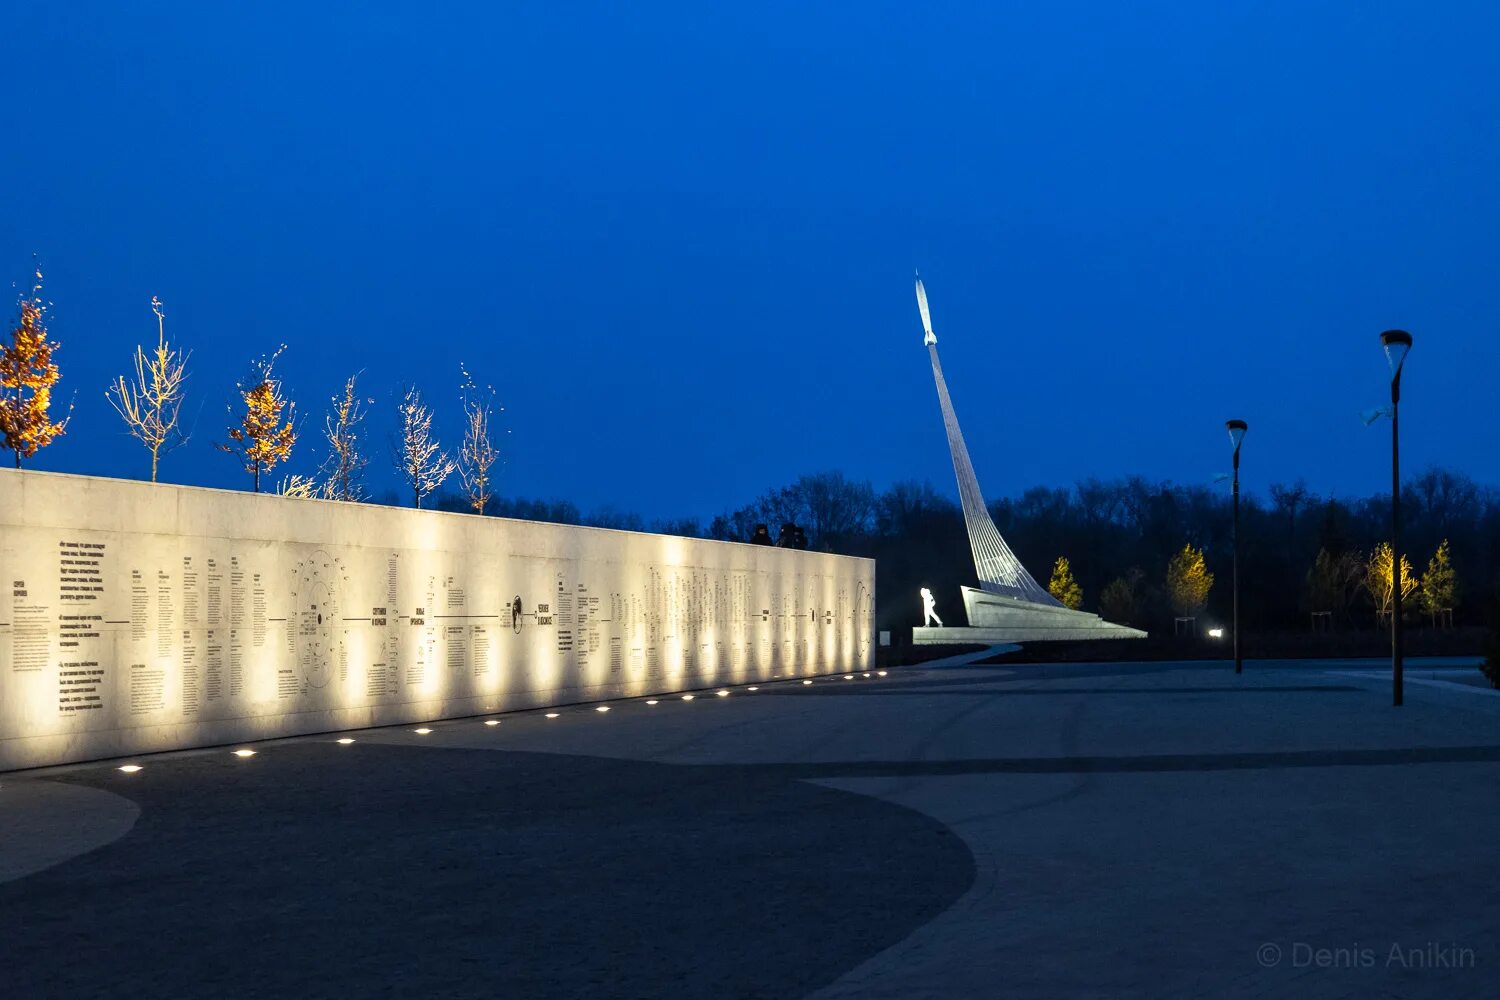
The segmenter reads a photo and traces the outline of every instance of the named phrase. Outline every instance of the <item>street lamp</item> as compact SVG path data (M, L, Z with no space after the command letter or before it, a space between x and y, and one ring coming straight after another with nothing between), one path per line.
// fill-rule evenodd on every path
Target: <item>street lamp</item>
M1402 554L1400 542L1400 493L1398 409L1402 368L1413 341L1411 334L1403 330L1388 330L1379 335L1391 370L1392 466L1392 533L1391 537L1392 559L1392 640L1393 706L1403 705L1404 684L1403 679L1402 575Z
M1239 483L1240 449L1249 425L1244 420L1229 420L1225 424L1233 446L1233 566L1232 579L1233 601L1233 652L1236 674L1242 673L1242 662L1239 615L1239 557L1240 553L1239 532Z

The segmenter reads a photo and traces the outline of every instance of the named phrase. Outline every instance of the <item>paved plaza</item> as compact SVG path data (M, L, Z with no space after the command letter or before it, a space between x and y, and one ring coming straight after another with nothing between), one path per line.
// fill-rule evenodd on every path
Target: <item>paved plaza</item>
M1500 966L1496 778L1500 771L1500 696L1474 683L1473 664L1413 663L1403 709L1390 707L1388 666L1375 661L1249 662L1239 678L1223 663L1012 666L942 665L698 693L557 710L428 724L265 742L248 758L221 748L140 758L132 775L114 761L0 777L0 947L8 996L254 997L259 996L810 996L825 997L1159 996L1444 997L1490 995Z

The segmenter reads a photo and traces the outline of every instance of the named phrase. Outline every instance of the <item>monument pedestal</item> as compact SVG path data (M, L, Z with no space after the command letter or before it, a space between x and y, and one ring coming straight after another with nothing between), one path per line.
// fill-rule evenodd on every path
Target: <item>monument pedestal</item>
M1146 638L1144 631L1107 622L1095 614L1020 600L964 586L962 590L969 623L969 627L915 627L912 631L914 645L1022 643L1032 641L1053 641Z

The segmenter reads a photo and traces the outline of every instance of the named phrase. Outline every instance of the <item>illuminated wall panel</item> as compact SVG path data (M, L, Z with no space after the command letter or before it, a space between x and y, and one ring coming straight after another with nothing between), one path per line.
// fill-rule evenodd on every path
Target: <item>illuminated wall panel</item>
M869 560L706 540L33 472L0 473L0 770L116 755L618 697L865 668L872 663L874 564Z

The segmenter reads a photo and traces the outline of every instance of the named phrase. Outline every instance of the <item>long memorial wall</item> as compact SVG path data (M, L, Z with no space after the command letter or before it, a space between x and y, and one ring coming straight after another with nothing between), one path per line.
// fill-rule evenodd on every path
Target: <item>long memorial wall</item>
M874 562L865 559L678 537L46 473L0 471L0 770L314 732L392 724L866 668L872 661Z

